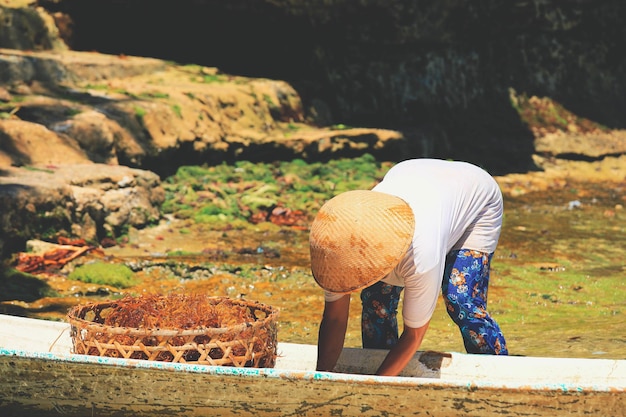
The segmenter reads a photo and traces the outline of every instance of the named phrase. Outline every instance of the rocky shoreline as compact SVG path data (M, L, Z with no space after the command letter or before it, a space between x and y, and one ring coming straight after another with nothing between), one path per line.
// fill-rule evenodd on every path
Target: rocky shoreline
M0 68L5 64L16 69L4 73L19 74L21 78L0 86L0 94L6 110L0 120L0 204L3 208L0 223L0 252L6 254L21 248L29 237L37 237L48 229L93 241L118 237L130 226L142 227L159 217L156 212L163 199L163 192L159 185L160 178L173 174L179 166L240 160L315 159L356 156L367 152L389 158L401 151L405 141L401 133L390 130L339 126L322 128L306 122L298 95L288 84L278 81L226 76L213 69L195 66L187 67L150 59L69 52L42 53L0 50ZM111 197L112 193L126 193L137 197L129 198L125 208ZM44 64L57 69L51 72L58 77L52 87L41 79L48 74ZM119 69L118 61L136 63ZM30 72L23 66L40 68Z

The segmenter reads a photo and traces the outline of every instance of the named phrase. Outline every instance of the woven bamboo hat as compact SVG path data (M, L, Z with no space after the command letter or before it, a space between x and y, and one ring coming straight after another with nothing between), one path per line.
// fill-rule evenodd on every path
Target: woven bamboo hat
M310 242L311 267L314 278L323 289L337 293L350 293L366 287L385 277L397 264L405 254L411 243L414 231L414 215L409 205L400 198L384 193L365 190L355 190L340 194L324 204L311 225Z

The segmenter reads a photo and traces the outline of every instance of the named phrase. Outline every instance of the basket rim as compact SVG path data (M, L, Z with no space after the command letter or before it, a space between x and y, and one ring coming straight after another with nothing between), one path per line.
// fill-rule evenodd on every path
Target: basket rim
M267 323L273 321L277 318L279 311L278 309L267 304L256 301L241 299L237 299L224 296L207 296L207 299L220 300L228 300L240 305L256 307L261 310L267 313L267 317L251 322L246 322L227 327L202 327L191 329L151 328L143 328L105 325L105 324L92 322L77 316L86 309L98 306L112 306L122 300L113 300L76 305L70 309L67 315L69 323L73 326L96 331L100 329L109 333L115 334L138 335L146 335L144 334L167 336L174 336L178 335L182 336L214 334L222 334L231 332L242 331L248 328L253 327L263 326Z

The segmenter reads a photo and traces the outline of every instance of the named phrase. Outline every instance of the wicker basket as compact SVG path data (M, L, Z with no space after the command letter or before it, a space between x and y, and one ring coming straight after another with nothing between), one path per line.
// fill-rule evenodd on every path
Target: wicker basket
M68 313L74 353L101 356L198 364L218 366L253 367L274 367L277 353L277 321L278 311L270 306L256 302L224 297L205 297L209 302L216 304L226 301L232 306L244 307L254 320L224 327L205 327L186 329L144 328L119 327L104 324L106 315L124 300L75 306Z

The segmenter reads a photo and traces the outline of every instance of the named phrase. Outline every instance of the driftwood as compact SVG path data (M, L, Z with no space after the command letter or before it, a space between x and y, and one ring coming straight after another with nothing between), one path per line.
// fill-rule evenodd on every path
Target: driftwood
M22 252L17 255L17 263L15 267L18 271L29 273L43 273L58 270L68 263L81 256L90 252L96 252L102 254L101 249L92 245L88 245L83 239L72 240L61 237L58 240L59 246L42 254L33 254Z

